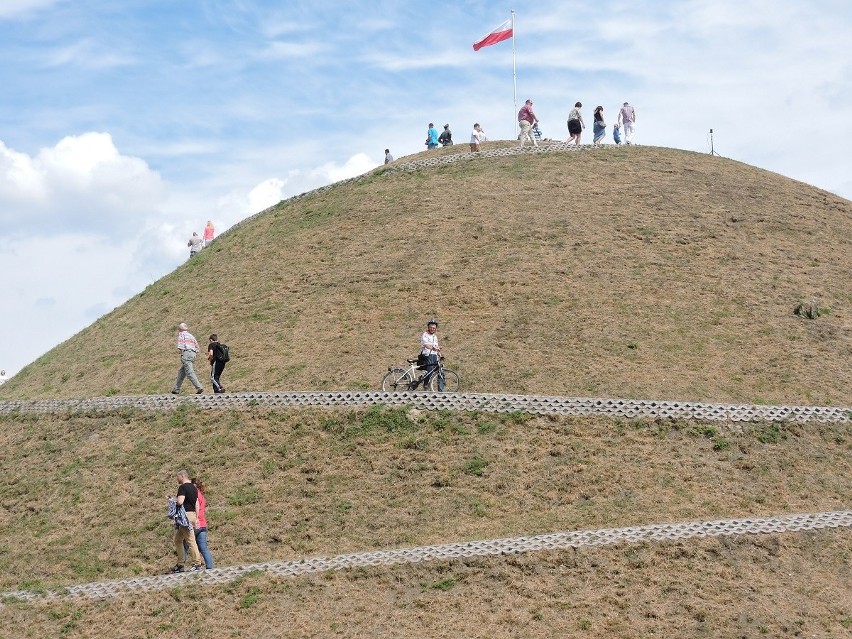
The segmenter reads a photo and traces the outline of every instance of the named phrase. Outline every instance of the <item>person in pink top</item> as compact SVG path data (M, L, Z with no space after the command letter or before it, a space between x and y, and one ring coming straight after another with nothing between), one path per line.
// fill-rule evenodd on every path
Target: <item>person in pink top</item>
M203 235L204 245L206 246L210 244L214 238L215 233L215 229L212 221L208 219Z
M206 508L206 502L203 494L206 489L203 481L196 477L191 480L195 486L198 494L196 504L197 520L194 529L196 544L201 555L203 557L206 569L212 569L214 565L212 557L207 545L207 531ZM185 556L188 552L188 544L184 541L184 548Z

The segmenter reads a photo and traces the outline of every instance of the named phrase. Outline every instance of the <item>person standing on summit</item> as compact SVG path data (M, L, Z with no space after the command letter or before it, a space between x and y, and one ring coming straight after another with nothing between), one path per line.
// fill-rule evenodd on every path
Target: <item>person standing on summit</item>
M520 147L523 147L526 139L527 139L536 147L540 146L534 138L531 132L532 127L538 123L538 119L533 109L533 100L527 99L518 113L518 121L520 128Z
M633 139L635 132L636 115L635 110L628 102L624 102L623 107L620 109L618 117L618 124L622 125L623 133L625 144L630 145L633 143Z
M430 122L427 132L427 137L425 143L428 149L433 149L438 147L439 143L439 136L437 131L434 126L434 124Z

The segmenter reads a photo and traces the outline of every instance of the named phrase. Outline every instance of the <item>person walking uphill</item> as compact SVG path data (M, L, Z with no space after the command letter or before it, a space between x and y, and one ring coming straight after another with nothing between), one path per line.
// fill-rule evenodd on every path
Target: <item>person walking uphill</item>
M539 146L531 132L532 127L538 123L538 119L533 109L533 102L528 98L518 113L518 121L520 128L520 142L519 146L523 148L526 138L536 147Z
M193 232L192 236L187 243L187 245L190 249L190 258L194 257L204 246L204 240L198 236L197 232Z
M196 394L203 394L203 388L196 375L194 368L194 364L199 348L198 343L192 334L188 332L188 327L184 322L178 325L177 347L180 353L181 361L181 367L178 372L174 387L171 392L173 394L180 394L180 389L185 377L188 378L196 389Z
M209 335L209 342L207 354L207 359L211 366L211 379L214 390L214 394L219 393L224 393L225 391L220 382L220 377L229 358L227 351L227 346L220 344L216 334Z
M196 487L190 480L189 473L182 469L177 472L178 489L175 501L178 510L182 505L191 528L187 528L177 524L173 540L178 563L172 568L171 573L183 572L186 561L184 557L184 541L187 545L190 559L192 563L190 571L202 570L202 558L195 539L194 529L198 522L197 513L198 491Z

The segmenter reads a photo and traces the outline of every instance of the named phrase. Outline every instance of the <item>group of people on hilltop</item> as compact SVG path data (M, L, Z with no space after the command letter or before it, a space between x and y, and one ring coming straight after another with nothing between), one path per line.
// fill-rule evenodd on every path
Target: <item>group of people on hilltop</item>
M519 111L517 117L520 132L518 136L519 144L522 148L528 140L536 148L543 138L538 119L531 99L527 99ZM636 116L635 108L625 101L619 112L613 128L613 139L616 144L632 144L635 132ZM578 101L570 111L567 120L569 136L565 143L579 145L581 142L581 136L586 127L581 111L583 104ZM445 124L443 132L439 134L433 122L429 122L424 145L429 149L454 145L449 124ZM597 106L594 111L593 122L593 145L601 145L606 137L606 125L603 106ZM474 123L470 138L470 152L477 152L481 150L481 144L486 141L485 131L479 123ZM395 161L389 149L385 149L385 165Z
M193 232L186 245L190 248L190 258L194 256L213 241L215 234L215 228L212 221L208 220L202 236L199 236L197 232Z
M625 101L619 112L613 131L613 138L616 144L620 144L622 140L622 129L625 144L632 144L635 131L636 117L635 108ZM538 146L538 136L533 136L533 129L538 127L538 119L533 109L533 100L527 99L518 113L518 121L520 129L519 144L522 148L527 138L534 146ZM582 133L586 126L581 113L582 103L578 101L570 111L568 116L567 123L569 137L566 143L580 145ZM600 145L604 140L606 133L606 125L603 106L597 106L594 111L593 122L593 145Z
M433 149L439 146L445 147L453 145L452 134L449 124L445 124L441 133L439 134L434 124L430 122L428 126L425 145L426 145L428 149Z
M177 348L180 354L181 364L171 394L179 394L183 381L187 378L195 388L197 394L202 394L204 390L194 370L194 363L200 348L196 339L189 331L186 323L182 322L178 325ZM210 377L215 394L224 393L220 378L230 357L228 346L219 342L218 336L214 333L210 335L207 350L207 360L211 367Z

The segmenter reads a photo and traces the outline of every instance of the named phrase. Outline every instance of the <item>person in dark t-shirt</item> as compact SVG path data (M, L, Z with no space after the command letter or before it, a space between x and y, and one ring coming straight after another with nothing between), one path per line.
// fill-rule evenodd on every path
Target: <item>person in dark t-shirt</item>
M187 543L192 564L190 571L200 570L203 566L201 556L195 540L194 531L177 525L173 539L177 558L177 563L171 572L183 572L185 563L184 554L184 541ZM192 484L188 472L182 469L176 474L179 485L176 497L177 506L183 506L186 512L187 518L192 526L196 528L198 520L196 510L198 495L197 488Z

